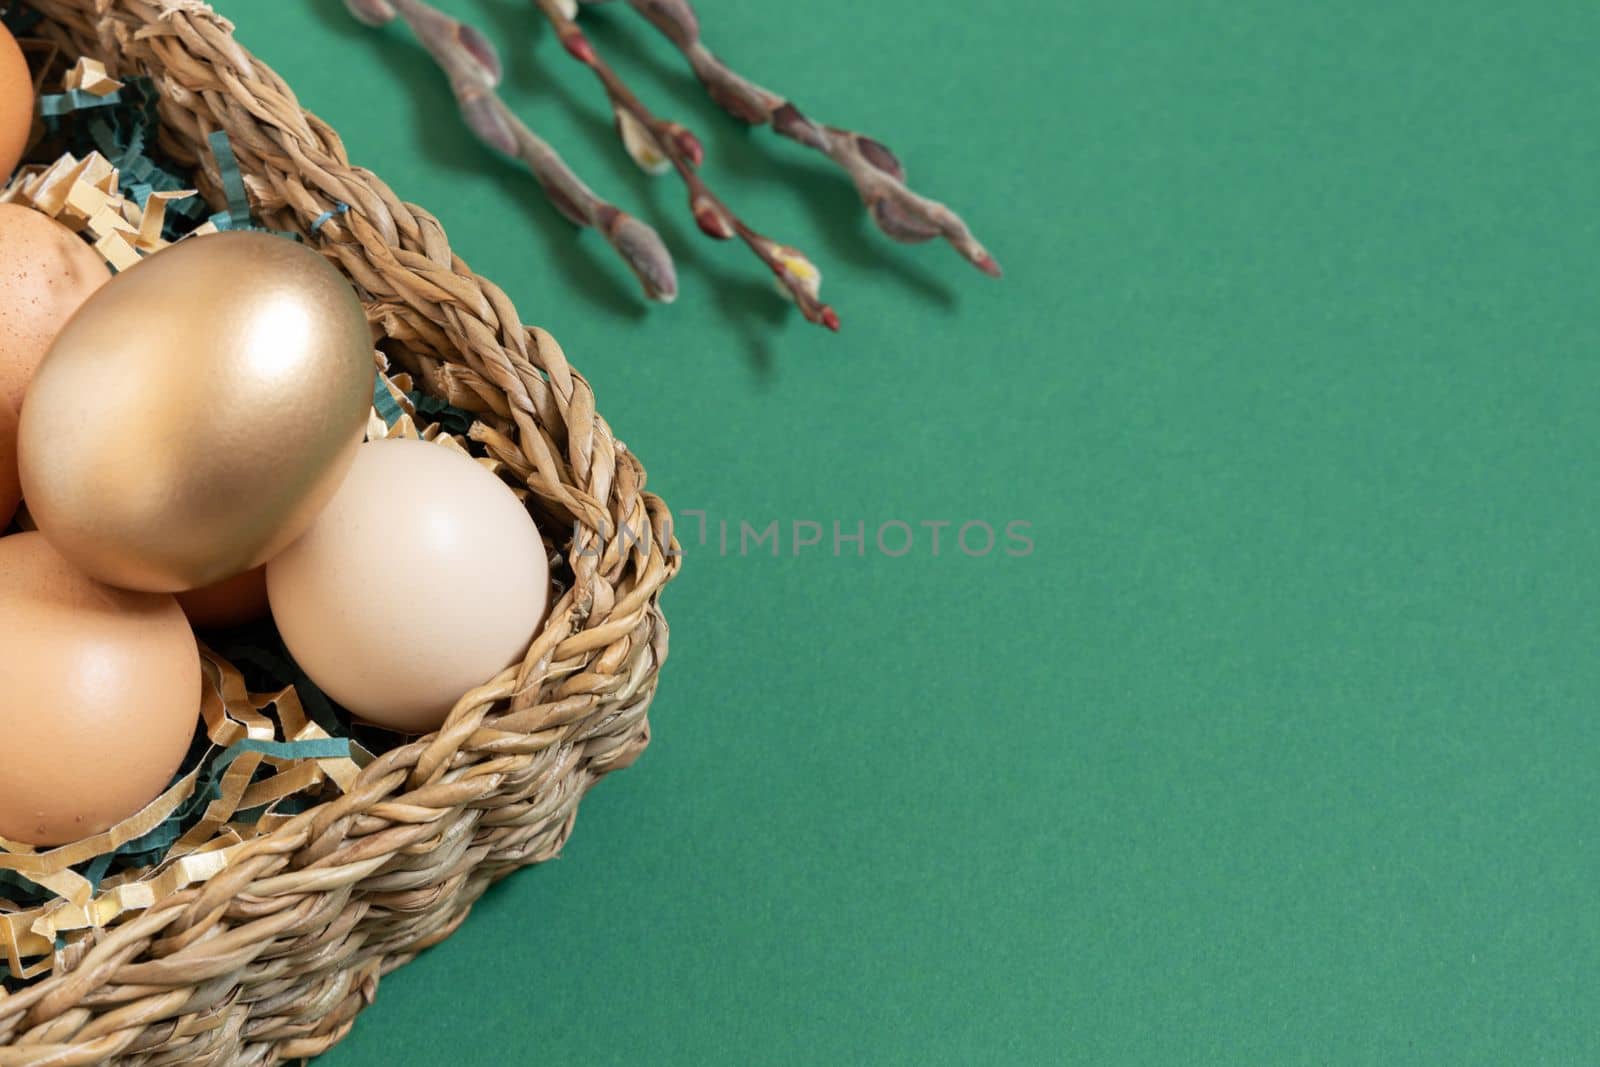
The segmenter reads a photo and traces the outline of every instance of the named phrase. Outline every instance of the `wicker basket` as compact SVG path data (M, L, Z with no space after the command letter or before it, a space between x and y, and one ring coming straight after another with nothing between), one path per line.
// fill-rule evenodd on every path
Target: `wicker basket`
M678 566L675 546L653 537L613 537L611 532L670 529L666 507L644 489L644 471L596 413L591 390L547 332L523 326L506 295L455 258L437 221L349 162L337 135L301 108L283 81L233 41L230 25L196 0L29 0L46 18L42 31L70 54L97 57L115 74L148 74L160 89L164 151L191 167L207 197L220 204L220 176L205 139L219 128L231 138L257 215L272 228L297 231L356 282L387 351L429 391L484 415L477 437L529 488L530 507L547 534L560 534L571 581L523 664L462 698L442 731L381 755L342 797L305 813L248 846L223 872L121 921L59 958L56 972L0 999L0 1067L24 1064L262 1064L320 1054L345 1036L384 974L451 934L489 884L517 868L554 857L571 831L579 800L601 775L629 765L649 742L647 711L668 646L657 597Z

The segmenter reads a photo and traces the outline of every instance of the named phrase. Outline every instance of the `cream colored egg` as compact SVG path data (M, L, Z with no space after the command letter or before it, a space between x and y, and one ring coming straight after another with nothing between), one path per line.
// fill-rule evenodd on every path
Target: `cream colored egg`
M38 532L0 538L0 837L36 846L59 845L100 833L143 808L168 786L189 748L199 720L202 682L196 640L174 597L120 591L87 578L68 564Z
M460 697L522 659L546 611L550 586L546 549L532 520L506 485L474 460L434 443L397 439L363 444L343 485L308 532L266 568L272 614L291 654L309 677L333 699L361 718L403 732L427 732L439 727Z

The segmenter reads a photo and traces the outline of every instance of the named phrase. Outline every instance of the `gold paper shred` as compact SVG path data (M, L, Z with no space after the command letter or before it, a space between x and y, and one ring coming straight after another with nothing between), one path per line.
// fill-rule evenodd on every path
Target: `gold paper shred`
M209 803L199 822L180 838L175 848L187 852L192 851L210 839L230 820L241 805L242 798L262 761L261 753L247 752L239 756L227 768L217 786L220 795Z
M123 88L123 83L110 76L102 62L85 57L79 59L68 71L64 78L63 88L67 90L80 90L98 97L106 97Z
M271 698L257 699L249 693L242 675L234 666L207 647L202 646L201 653L203 674L206 684L203 694L202 714L207 724L207 736L217 747L226 748L244 738L266 741L277 740L277 729L271 720L259 712L272 702Z
M109 195L116 194L119 187L117 170L107 159L98 152L91 152L83 161L77 180L78 184L86 184Z
M291 687L274 697L273 701L286 738L296 741L329 739L330 735L319 725L307 719L298 693ZM351 758L324 759L316 761L324 773L342 790L349 790L360 771L372 761L372 755L356 742L350 739Z
M325 776L316 761L300 761L273 777L252 784L244 792L240 801L240 807L247 810L267 805L304 791L322 782Z
M163 869L172 862L185 856L224 849L243 842L256 834L257 830L247 825L242 833L231 821L214 828L211 838L191 844L184 838L175 843L161 862L154 869ZM150 870L125 872L124 877L111 888L149 878Z
M83 171L84 164L68 154L47 168L24 167L0 195L0 200L19 203L31 207L53 217L58 217L74 185Z
M14 977L26 979L35 977L51 969L54 945L53 940L46 940L30 933L24 924L27 915L0 916L0 947L3 947L8 970ZM46 955L45 959L26 964L22 962L25 957L30 958Z
M143 252L152 252L161 248L163 244L161 236L168 204L197 195L195 190L153 191L146 200L142 219L138 221L138 238L135 245Z
M122 237L132 243L128 238L137 238L139 229L125 220L122 214L109 199L88 219L83 228L90 236L99 239L114 234Z
M284 703L278 705L286 736L291 740L298 741L325 740L331 737L321 726L305 717L298 695L291 690ZM357 771L371 762L372 756L354 740L348 739L351 758L322 759L317 761L324 769L349 764Z
M116 271L126 270L143 257L167 246L160 236L169 204L196 195L192 190L152 192L143 207L121 195L118 172L101 154L93 152L80 159L68 153L46 167L25 167L0 193L0 202L16 203L38 210L85 237ZM209 223L195 232L215 232L215 227Z
M87 231L92 235L101 236L112 231L105 217L111 214L109 207L113 199L111 195L94 185L81 180L69 188L59 219L76 229Z
M316 761L323 773L341 789L346 791L352 787L357 776L375 757L354 740L350 741L351 757L326 759ZM327 739L330 735L317 724L308 722L292 736L294 740L316 740Z
M290 739L299 740L308 722L304 712L303 704L297 691L291 686L272 696L271 702L275 707L278 719L282 726L285 736Z
M341 791L347 791L353 787L356 778L365 765L370 762L370 754L365 763L358 763L352 760L329 760L319 761L326 776L336 784Z
M228 717L225 699L221 694L217 684L212 681L212 672L216 669L203 651L202 656L202 668L203 680L201 712L208 736L215 743L229 745L244 735L244 727Z
M94 243L94 247L117 273L129 269L139 261L140 257L122 233L110 233Z
M32 916L29 925L24 927L19 941L28 942L37 952L41 943L50 946L58 934L81 929L105 927L126 913L145 910L155 903L195 883L208 879L228 866L247 842L240 841L226 848L198 851L165 865L155 877L121 885L97 898L90 907L50 906L9 918L16 919ZM29 944L20 945L26 955Z
M67 870L36 874L29 878L37 885L54 893L63 899L81 904L91 899L93 891L92 885L86 878L71 870Z

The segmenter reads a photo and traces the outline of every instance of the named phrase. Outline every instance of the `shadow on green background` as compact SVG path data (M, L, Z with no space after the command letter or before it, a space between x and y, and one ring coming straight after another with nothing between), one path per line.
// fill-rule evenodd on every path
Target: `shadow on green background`
M557 336L690 534L686 571L665 602L675 635L647 757L591 795L564 858L499 886L454 939L396 974L329 1063L1586 1063L1595 1062L1597 679L1594 479L1600 450L1596 180L1600 173L1600 14L1592 4L1312 5L1222 2L927 4L906 1L699 5L710 44L823 119L868 129L900 152L919 187L960 207L1009 272L989 283L942 247L898 248L870 230L847 183L793 145L739 128L704 101L672 52L619 4L584 16L592 36L644 93L706 138L709 176L734 206L817 260L846 328L833 338L789 313L746 253L698 238L672 179L648 180L614 146L603 98L521 0L456 0L444 6L493 32L508 56L508 97L602 192L657 224L680 258L683 295L673 308L646 308L606 247L560 221L525 178L471 142L426 57L400 32L355 28L334 1L220 5L242 37L344 135L353 158L441 217L458 252ZM1032 554L878 553L869 532L887 521L1030 522ZM868 554L719 552L721 522L867 524ZM712 543L696 544L690 509L707 512Z

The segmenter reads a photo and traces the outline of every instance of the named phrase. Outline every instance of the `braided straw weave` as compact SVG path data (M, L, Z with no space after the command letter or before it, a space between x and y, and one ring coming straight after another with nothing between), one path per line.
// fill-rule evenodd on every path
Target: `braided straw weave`
M54 973L0 999L0 1064L263 1064L321 1054L345 1035L385 974L451 934L489 884L517 868L553 857L569 835L581 797L603 774L628 766L649 742L647 712L668 647L658 597L679 563L673 543L615 532L671 529L666 505L644 490L644 471L596 413L591 390L547 332L523 326L506 295L455 258L437 221L349 162L334 131L302 110L282 80L233 41L230 25L197 0L28 0L46 19L40 31L70 54L98 58L116 75L149 74L160 92L164 151L192 168L203 190L217 203L221 179L205 138L220 128L232 141L257 216L272 228L297 231L354 280L391 356L407 366L429 391L483 415L473 435L529 489L529 507L567 555L571 586L561 594L524 663L463 697L440 732L378 756L349 791L255 840L210 881L179 892L62 953Z

